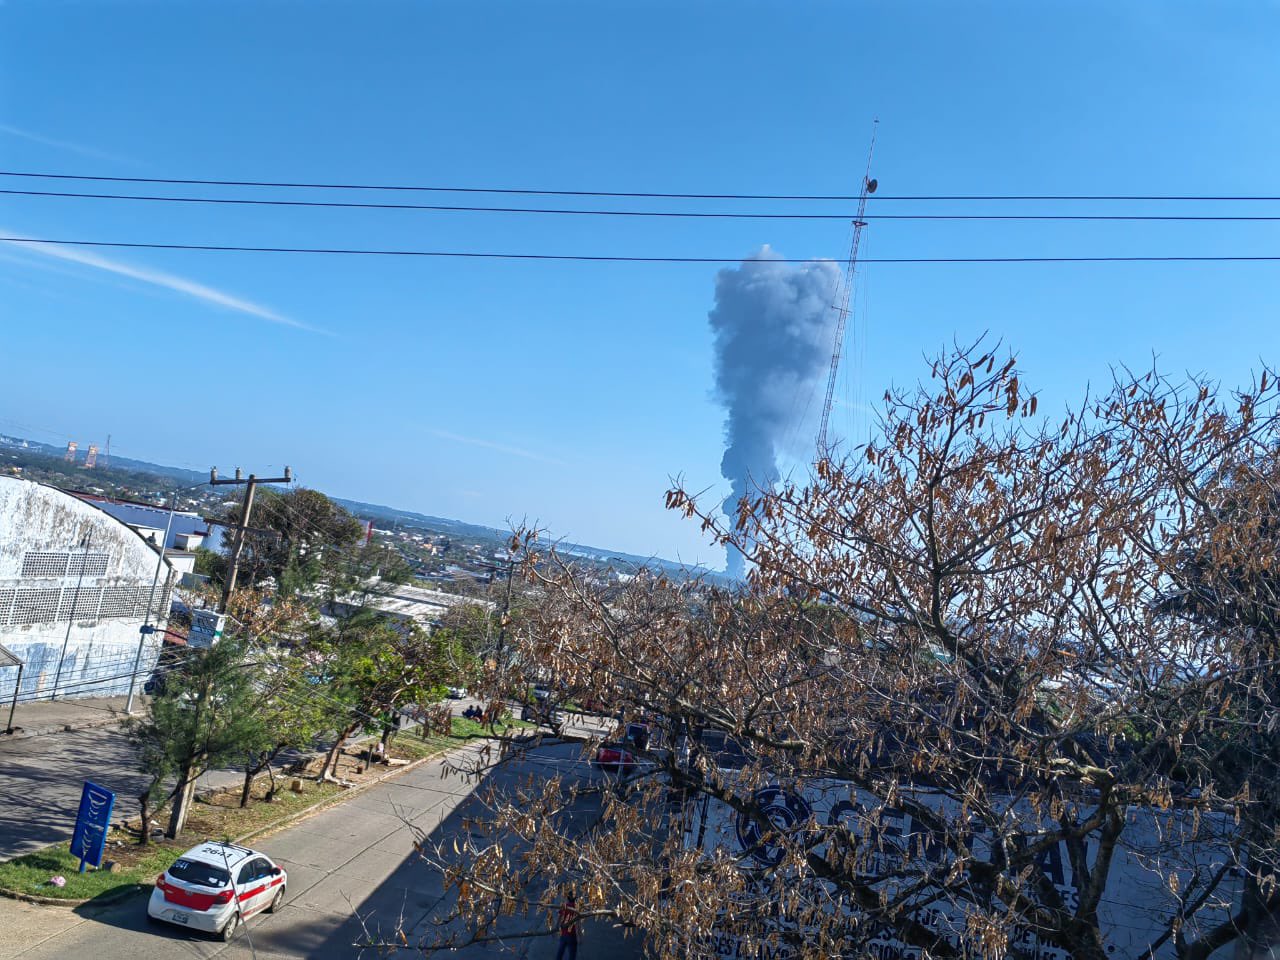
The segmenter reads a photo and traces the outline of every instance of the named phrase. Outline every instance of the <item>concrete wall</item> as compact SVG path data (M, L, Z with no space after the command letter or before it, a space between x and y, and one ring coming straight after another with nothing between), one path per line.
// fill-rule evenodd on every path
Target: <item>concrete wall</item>
M152 590L159 554L130 528L91 504L51 487L15 478L0 477L0 643L24 661L20 698L52 697L56 681L58 697L103 696L127 693L140 641L139 627L150 609L152 622L164 623L174 571L168 561L161 561L159 581ZM152 635L145 646L139 675L143 679L153 670L160 646L159 636ZM17 668L0 668L0 701L12 695Z

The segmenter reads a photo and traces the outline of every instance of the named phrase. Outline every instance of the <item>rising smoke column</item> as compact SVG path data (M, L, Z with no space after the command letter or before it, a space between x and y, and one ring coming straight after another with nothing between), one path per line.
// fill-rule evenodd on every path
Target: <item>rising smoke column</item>
M798 265L779 262L778 256L766 245L733 269L722 270L716 277L716 304L708 316L714 336L715 397L727 410L722 474L732 485L732 492L722 505L727 516L734 518L740 498L770 488L779 478L777 455L798 428L815 415L821 403L820 385L830 363L835 316L831 307L841 276L832 261ZM727 572L740 578L744 571L743 554L730 547Z

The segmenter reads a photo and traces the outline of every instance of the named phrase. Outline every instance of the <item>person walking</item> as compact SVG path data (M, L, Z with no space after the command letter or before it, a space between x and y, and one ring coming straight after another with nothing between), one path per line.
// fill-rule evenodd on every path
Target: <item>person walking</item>
M578 928L579 918L574 894L570 894L566 896L565 904L559 911L560 942L555 960L565 960L566 953L568 960L576 960L579 932Z

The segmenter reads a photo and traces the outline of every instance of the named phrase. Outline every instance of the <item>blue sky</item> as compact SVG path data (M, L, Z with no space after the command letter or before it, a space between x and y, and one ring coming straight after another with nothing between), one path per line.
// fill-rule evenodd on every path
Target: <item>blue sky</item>
M0 6L0 169L127 176L747 193L855 192L874 116L881 120L874 169L884 193L1277 194L1280 5L1143 3L465 2L80 2L9 0ZM722 564L692 525L661 507L670 475L719 500L723 412L713 401L709 323L714 266L439 261L0 246L0 430L56 441L111 441L119 453L194 467L268 471L291 463L302 482L335 494L498 526L527 517L568 538L625 551ZM1275 351L1276 264L871 266L867 269L833 416L833 433L858 436L867 425L861 405L922 374L922 355L987 331L1017 347L1031 383L1051 407L1076 397L1118 362L1206 372L1233 384ZM841 257L849 229L842 221L693 221L188 206L0 196L4 235L133 241L743 257L765 242L787 257ZM862 252L874 256L1280 254L1275 224L969 224L873 223ZM778 210L776 204L705 202L688 208ZM9 189L43 185L0 178Z

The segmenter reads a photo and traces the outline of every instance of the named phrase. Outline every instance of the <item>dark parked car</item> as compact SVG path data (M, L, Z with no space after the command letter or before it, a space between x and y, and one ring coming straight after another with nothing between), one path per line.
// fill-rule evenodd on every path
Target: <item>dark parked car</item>
M184 667L188 648L167 646L162 649L153 674L143 683L143 692L148 695L162 695L165 690L167 677L171 673Z
M564 718L561 713L547 706L543 703L527 704L522 706L520 717L522 721L532 722L550 727L557 732L563 724Z

